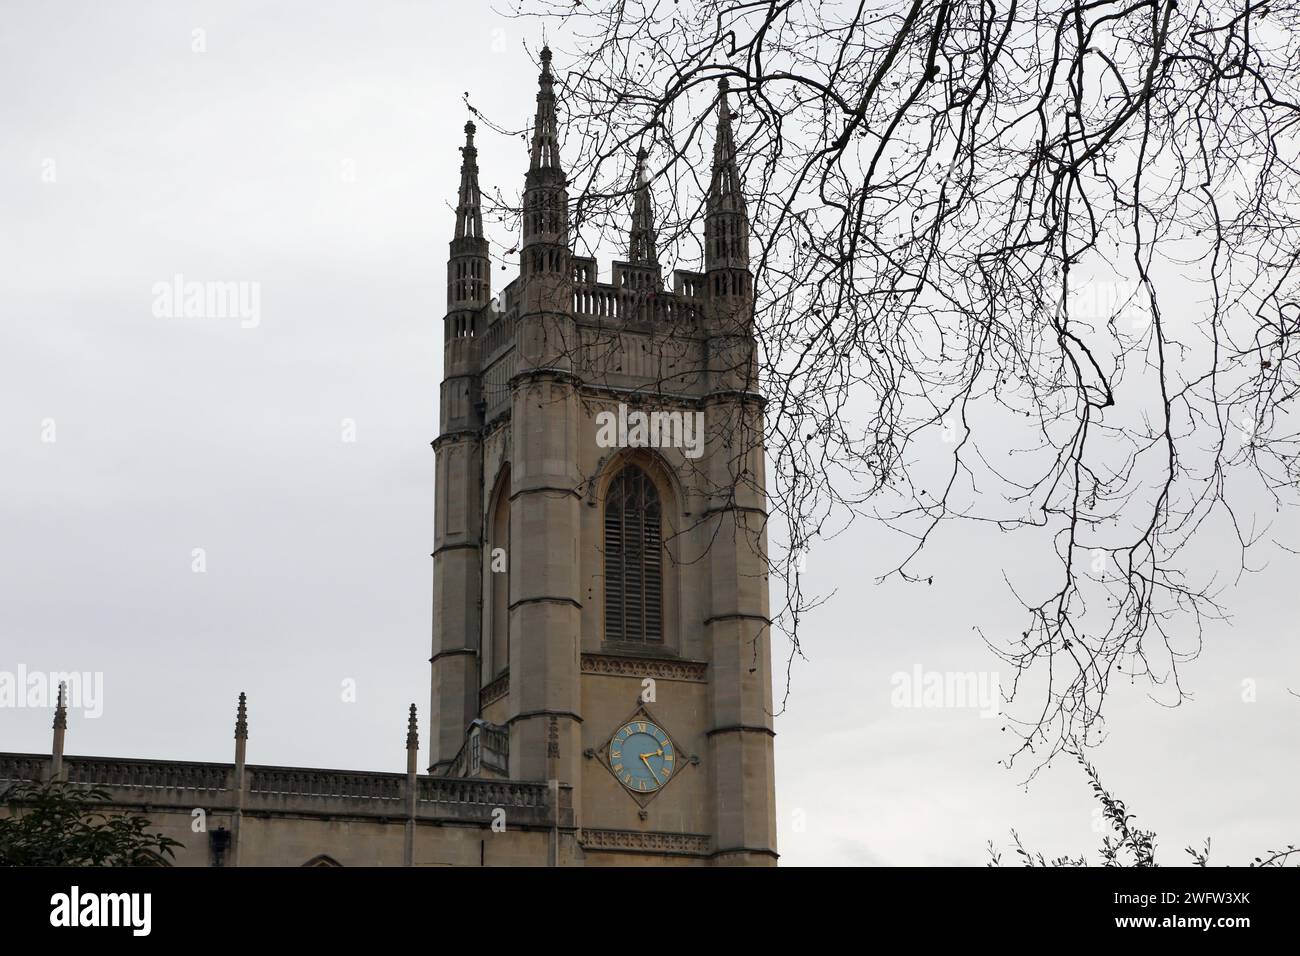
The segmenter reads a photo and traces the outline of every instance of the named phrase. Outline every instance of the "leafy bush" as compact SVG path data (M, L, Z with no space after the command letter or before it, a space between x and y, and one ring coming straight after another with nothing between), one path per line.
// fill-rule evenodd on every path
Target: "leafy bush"
M0 866L169 866L179 842L147 830L151 822L142 816L109 810L109 794L103 789L68 784L58 780L44 783L20 781L0 791L0 800L8 809L10 815L0 818Z

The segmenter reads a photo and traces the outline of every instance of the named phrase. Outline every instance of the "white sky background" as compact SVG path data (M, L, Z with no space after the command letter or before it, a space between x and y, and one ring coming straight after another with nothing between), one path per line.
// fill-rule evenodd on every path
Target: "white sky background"
M249 693L252 762L400 771L408 703L417 702L427 738L433 467L447 256L467 92L495 119L522 128L531 118L537 69L522 44L536 45L542 27L447 3L7 3L0 28L0 260L0 669L104 671L104 716L71 715L70 753L230 761L236 694ZM1024 790L1021 772L999 769L1010 738L976 711L891 708L895 671L996 669L974 627L998 635L1020 623L999 571L1017 558L1016 542L968 529L943 533L929 558L935 586L873 585L898 544L864 523L810 554L810 586L839 595L808 620L788 710L777 719L777 790L784 863L982 864L986 839L1005 844L1010 826L1050 855L1094 850L1093 805L1082 773L1063 761ZM1300 840L1300 698L1296 583L1300 560L1271 549L1266 569L1226 592L1235 623L1208 627L1205 652L1181 674L1195 701L1170 710L1123 683L1113 688L1109 741L1093 754L1105 781L1159 836L1162 862L1183 862L1182 847L1212 835L1216 863L1243 864L1266 848ZM262 322L154 318L151 288L174 277L260 282ZM479 127L483 186L518 190L527 164L523 145ZM50 710L0 709L0 750L47 752ZM1279 537L1297 542L1296 517L1269 512ZM191 573L191 551L206 549L207 574ZM356 420L356 443L340 441L341 420ZM191 52L193 29L206 29L207 53ZM42 420L54 419L58 441L41 442ZM357 702L341 701L343 680L356 680ZM1257 681L1257 701L1243 702L1245 679Z

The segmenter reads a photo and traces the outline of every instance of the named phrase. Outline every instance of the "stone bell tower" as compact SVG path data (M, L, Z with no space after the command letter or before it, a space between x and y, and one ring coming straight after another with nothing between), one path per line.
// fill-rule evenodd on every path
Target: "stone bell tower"
M551 862L562 864L772 864L776 854L762 397L757 387L747 218L725 82L719 88L717 132L706 211L704 271L675 270L668 290L658 255L650 155L639 150L631 184L627 260L613 262L607 282L599 280L597 262L573 252L550 52L543 48L528 169L524 183L518 277L492 299L489 245L483 234L473 124L467 125L455 230L450 252L436 476L430 774L552 783L571 793L573 813Z

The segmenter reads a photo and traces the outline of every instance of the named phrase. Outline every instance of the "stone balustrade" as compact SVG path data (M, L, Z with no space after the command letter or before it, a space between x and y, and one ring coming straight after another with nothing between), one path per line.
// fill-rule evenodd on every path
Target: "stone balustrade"
M233 767L217 764L152 760L127 760L75 757L65 757L64 764L68 783L142 790L207 791L230 789L233 783Z
M508 345L513 344L516 330L517 318L514 314L504 314L488 327L483 336L481 355L482 361L490 363L496 356L499 350Z
M0 754L0 785L20 781L39 780L44 778L50 769L50 757L21 754Z
M406 775L391 773L367 773L348 771L268 767L249 767L249 794L284 795L298 797L345 798L365 800L399 801L404 797Z
M467 804L521 808L544 808L549 806L549 786L543 783L485 780L463 778L424 777L418 781L418 799L420 803L441 804Z
M249 765L245 769L245 787L241 802L234 786L234 764L65 756L63 766L70 784L98 787L107 791L113 804L177 809L219 805L229 809L237 804L248 813L301 813L393 818L406 815L407 778L405 774ZM547 828L554 820L552 789L547 783L417 776L415 817L485 823L494 809L503 808L512 824ZM49 756L0 752L0 788L11 781L44 779L50 772ZM560 825L572 825L572 805L570 787L558 787Z

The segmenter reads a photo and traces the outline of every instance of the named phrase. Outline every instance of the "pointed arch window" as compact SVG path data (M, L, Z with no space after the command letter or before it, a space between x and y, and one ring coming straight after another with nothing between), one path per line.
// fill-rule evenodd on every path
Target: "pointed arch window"
M606 497L604 515L605 602L605 640L617 642L663 642L662 508L658 491L648 475L634 464L623 468L613 480Z

